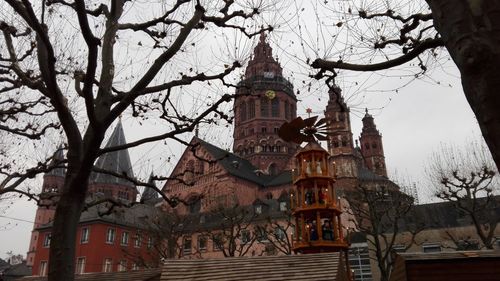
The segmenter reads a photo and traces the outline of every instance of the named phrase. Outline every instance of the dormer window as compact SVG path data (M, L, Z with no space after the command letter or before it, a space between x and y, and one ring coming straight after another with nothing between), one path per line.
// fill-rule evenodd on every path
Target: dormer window
M255 208L255 213L258 214L262 214L262 206L260 205L256 205Z

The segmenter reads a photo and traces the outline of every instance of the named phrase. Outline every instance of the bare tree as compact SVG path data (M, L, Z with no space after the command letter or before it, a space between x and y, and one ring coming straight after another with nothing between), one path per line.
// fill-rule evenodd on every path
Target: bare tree
M232 87L229 75L242 64L241 58L224 59L222 54L199 53L206 46L200 46L201 40L208 45L205 37L212 33L216 45L231 46L219 40L225 38L224 29L233 32L243 39L273 28L252 20L263 13L267 3L259 1L191 1L187 0L147 2L118 0L107 2L76 0L72 1L50 0L37 2L22 0L8 0L0 5L0 26L2 43L0 49L0 130L13 136L12 148L21 142L29 142L32 148L44 146L54 136L62 134L67 148L67 159L56 165L50 164L51 156L40 159L33 165L20 168L10 162L0 164L0 193L15 192L37 199L30 191L20 188L25 181L63 165L66 169L65 183L57 205L52 234L54 238L50 249L49 280L74 280L75 239L77 226L87 192L88 179L97 158L103 154L165 139L177 139L179 135L192 131L199 122L214 122L218 119L229 118L222 110L222 105L232 99L227 87ZM165 124L157 133L117 147L101 148L105 133L116 119L125 112L140 121L154 117ZM182 97L193 96L194 108L180 108ZM136 184L159 190L155 186L127 177ZM208 91L210 85L218 85L218 89L212 92ZM172 204L177 203L164 195L165 200ZM195 90L189 85L199 85Z
M366 234L369 250L373 252L375 261L380 271L382 281L388 281L394 263L393 254L394 246L399 245L404 241L404 250L408 249L415 243L415 239L421 228L417 221L413 221L412 215L413 199L407 195L399 191L382 187L374 189L365 185L359 185L356 191L348 194L347 197L350 207L347 212L353 217L352 221L358 231Z
M432 155L427 172L431 180L431 184L434 188L434 195L438 198L453 203L459 213L460 212L470 219L475 231L483 246L489 249L493 249L495 238L495 231L497 227L500 215L500 199L497 195L498 191L498 172L485 146L475 142L468 144L466 149L462 150L457 147L442 145L439 151Z
M428 63L433 62L438 55L437 49L445 47L459 70L465 95L478 121L481 131L498 169L500 165L500 99L497 94L500 59L500 52L497 47L500 34L496 31L500 24L496 19L500 9L500 0L459 1L436 0L416 1L384 1L378 0L364 1L352 0L350 1L316 1L316 15L322 24L318 28L326 45L335 45L337 49L326 49L324 57L318 57L310 65L320 71L314 76L318 78L329 76L328 71L335 76L338 70L360 71L371 72L389 69L411 62L421 70L416 76L423 74L428 70ZM341 31L347 31L348 35L341 37ZM345 43L344 47L338 46Z
M173 212L166 212L159 210L155 210L153 216L142 222L142 235L147 238L141 239L147 242L148 251L146 254L140 250L136 251L124 250L128 258L138 265L148 268L159 268L165 259L173 259L182 257L182 237L186 235L191 234L189 226L194 222L194 218L187 216L181 216Z
M267 235L267 243L271 244L277 251L285 255L293 255L293 238L290 234L294 231L294 227L295 227L292 216L291 211L287 210L285 211L280 211L280 213L269 214L266 219L265 232Z
M252 248L258 239L265 236L256 225L257 214L251 208L235 205L231 207L219 207L208 213L206 218L207 223L200 227L199 233L209 239L214 244L214 250L220 250L225 257L234 257L245 256Z

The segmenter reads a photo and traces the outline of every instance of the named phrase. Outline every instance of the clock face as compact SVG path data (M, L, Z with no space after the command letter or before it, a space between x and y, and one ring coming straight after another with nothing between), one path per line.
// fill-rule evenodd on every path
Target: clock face
M273 90L268 90L267 92L266 90L265 96L269 99L271 100L275 98L276 94Z

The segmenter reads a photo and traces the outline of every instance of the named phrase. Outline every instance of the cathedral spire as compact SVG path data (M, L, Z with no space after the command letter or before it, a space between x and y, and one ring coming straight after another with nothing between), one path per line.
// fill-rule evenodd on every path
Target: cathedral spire
M51 161L51 165L53 165L63 160L64 160L64 152L63 147L64 146L60 145L54 154ZM53 169L47 173L45 174L49 176L54 176L65 177L65 168L59 167L54 169ZM59 166L63 166L65 165L59 164Z
M328 151L336 165L337 171L337 176L340 178L346 178L353 179L357 177L357 163L356 159L350 120L350 111L343 98L341 88L334 83L329 90L329 99L326 107L325 114L328 124L328 129L330 133L328 137Z
M124 175L133 179L134 175L129 154L127 148L122 150L114 151L106 153L99 157L95 166L100 169ZM91 179L91 183L103 183L114 184L132 187L134 186L131 182L125 179L102 173L94 173ZM126 141L121 120L119 120L105 147L108 148L114 147L126 144Z
M278 76L282 76L282 69L280 65L273 57L272 48L267 41L267 37L265 33L261 33L259 40L253 52L253 58L249 61L245 75L247 79L253 76L270 76L274 77Z
M372 171L376 174L387 178L387 172L385 163L385 159L382 142L382 137L375 125L373 116L369 114L368 110L365 108L365 115L362 120L363 126L360 138L361 146L361 151L366 167Z
M239 82L235 100L233 104L234 118L234 135L233 151L239 156L248 160L259 169L268 173L273 174L290 168L288 161L295 152L297 145L292 143L285 143L277 134L278 129L285 121L289 122L296 117L296 104L297 100L293 90L293 85L283 77L281 65L273 58L272 49L268 41L266 34L262 33L253 51L253 57L249 60L243 80Z
M145 187L141 197L141 201L146 202L146 203L154 201L154 200L159 198L158 192L152 188L148 187ZM154 176L153 172L151 172L151 173L148 180L148 184L155 185Z

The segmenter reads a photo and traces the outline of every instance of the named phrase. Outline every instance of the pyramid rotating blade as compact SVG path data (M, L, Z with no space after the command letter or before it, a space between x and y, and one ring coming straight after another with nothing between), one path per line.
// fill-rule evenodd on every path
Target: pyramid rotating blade
M322 125L326 126L327 124L326 125L327 120L326 118L322 118L314 125L318 128L324 126Z
M315 123L318 117L319 116L314 116L309 118L308 118L304 120L303 120L305 124L307 127L311 127L314 126Z
M301 132L299 130L294 128L288 123L284 123L279 129L278 132L278 136L284 140L284 141L289 142L293 140L294 136Z
M304 121L301 117L299 117L293 120L289 123L290 127L296 129L296 130L300 130L307 126L306 125Z
M299 133L295 139L293 141L298 144L300 144L306 141L308 141L308 136L302 133Z
M319 140L322 141L327 141L328 139L329 138L325 135L316 133L316 134L313 135Z

